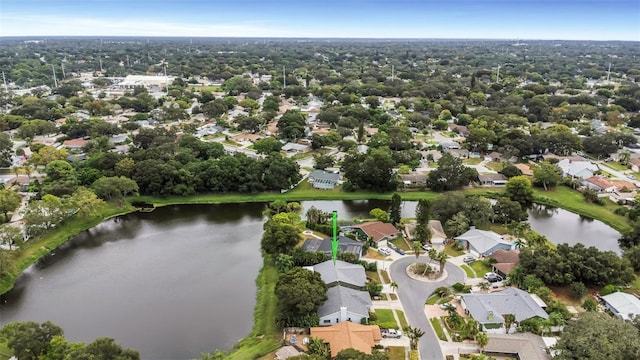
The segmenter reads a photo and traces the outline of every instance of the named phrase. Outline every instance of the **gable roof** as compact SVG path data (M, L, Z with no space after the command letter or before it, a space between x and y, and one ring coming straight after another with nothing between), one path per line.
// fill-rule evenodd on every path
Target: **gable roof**
M628 181L620 180L612 180L611 182L616 188L621 190L622 189L626 188L628 190L636 189L638 187L633 183Z
M372 222L367 222L359 224L354 225L351 227L361 229L368 236L372 237L374 242L378 242L384 238L399 233L398 229L390 223L384 223L380 221L376 221Z
M492 354L506 354L514 356L521 360L544 360L551 359L550 355L545 352L546 345L541 337L530 333L519 333L515 334L489 334L489 340L485 348L485 352Z
M587 161L574 161L570 159L564 159L559 161L557 165L562 169L563 173L567 174L571 176L575 176L587 170L591 172L594 172L598 170L598 166Z
M366 275L363 266L358 264L353 264L338 260L337 259L334 266L333 260L329 260L324 262L317 264L312 267L313 271L320 273L322 280L327 284L337 283L349 284L360 288L365 286L366 280Z
M489 257L496 259L497 264L498 263L509 263L518 264L519 262L519 252L514 250L507 250L499 249Z
M347 321L332 326L324 327L311 327L310 332L312 337L320 338L330 345L332 359L342 350L352 348L367 354L371 354L373 347L382 339L380 329L378 325L363 325L354 323Z
M617 292L603 296L602 297L603 300L607 302L610 306L614 308L624 320L631 320L632 316L629 316L629 314L640 315L640 300L635 295L622 292Z
M514 165L516 167L521 171L523 175L529 176L533 176L533 170L526 164L519 163Z
M482 254L499 244L511 244L506 241L498 234L492 231L478 230L473 227L463 234L454 238L457 240L464 240L468 242L480 253Z
M319 308L317 312L320 318L340 312L341 307L346 307L349 312L357 314L363 317L368 317L370 308L372 305L371 299L369 293L365 291L356 290L343 286L338 285L331 287L327 290L327 299Z
M501 291L485 294L463 294L462 297L466 307L472 317L481 324L485 324L489 323L494 324L504 322L503 314L515 314L517 323L535 316L547 319L548 315L527 292L513 287L509 287Z
M612 183L606 178L599 176L593 176L588 178L585 181L590 183L591 184L596 186L601 189L606 189L616 186Z
M309 179L312 181L322 181L337 182L339 179L339 174L329 172L322 170L315 170L309 174Z
M431 234L432 238L440 238L445 239L448 237L447 236L443 229L441 222L438 220L429 220L428 224Z
M496 173L498 174L480 174L479 173L478 178L480 182L499 181L507 181L506 177L502 174Z

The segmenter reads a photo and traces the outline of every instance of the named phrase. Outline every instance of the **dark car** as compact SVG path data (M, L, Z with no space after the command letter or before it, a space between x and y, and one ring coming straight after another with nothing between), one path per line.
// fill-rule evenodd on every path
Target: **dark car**
M401 255L405 255L405 251L401 249L396 247L394 250L399 254Z
M491 272L484 274L484 279L491 283L502 281L503 279L501 276Z

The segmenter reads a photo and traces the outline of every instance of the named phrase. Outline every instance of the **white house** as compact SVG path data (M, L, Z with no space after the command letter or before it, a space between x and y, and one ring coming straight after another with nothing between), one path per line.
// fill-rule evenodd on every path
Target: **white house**
M486 257L491 255L499 249L507 250L511 250L511 243L503 239L502 236L492 231L479 230L474 227L476 226L471 226L470 230L454 239L464 248L468 250L472 254L476 256L484 256Z
M605 303L605 307L620 319L625 321L633 319L636 315L640 315L640 299L634 295L622 292L616 292L608 295L602 296L602 299Z
M369 293L365 291L355 290L345 286L338 285L328 289L327 294L327 299L323 305L318 309L319 324L323 326L336 324L345 321L349 321L360 324L362 319L369 319L369 311L372 309L372 302Z
M595 172L599 170L596 164L594 164L588 161L574 161L571 159L564 159L559 161L557 165L561 168L563 172L563 176L568 177L583 179L589 178L593 176Z

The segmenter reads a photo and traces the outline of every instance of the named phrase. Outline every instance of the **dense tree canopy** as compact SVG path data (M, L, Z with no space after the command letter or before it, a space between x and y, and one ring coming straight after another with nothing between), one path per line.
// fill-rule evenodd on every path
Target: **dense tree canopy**
M281 275L275 287L275 293L278 298L278 321L281 326L304 326L306 319L315 317L317 322L316 310L327 300L327 287L321 278L320 273L307 270L298 266L286 273Z
M470 181L477 179L478 174L476 170L464 166L461 160L452 156L451 154L447 153L438 160L438 168L430 172L428 176L428 183L431 189L435 191L444 191L460 189L464 186L468 185Z

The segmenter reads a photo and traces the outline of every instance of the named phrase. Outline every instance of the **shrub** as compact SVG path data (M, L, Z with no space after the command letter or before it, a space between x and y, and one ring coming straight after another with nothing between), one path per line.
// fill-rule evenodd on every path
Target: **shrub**
M593 312L597 311L597 302L591 298L588 298L583 302L582 307L584 309L588 312Z
M399 328L396 322L382 322L376 324L382 329L394 329L398 330Z
M615 292L617 292L620 290L619 287L616 286L611 284L607 284L609 285L604 286L600 292L601 297L602 296L605 296Z
M574 296L578 299L582 298L585 295L587 291L586 286L581 282L572 282L571 285L571 290Z
M465 285L461 283L458 282L458 283L453 284L452 287L456 292L463 292Z

